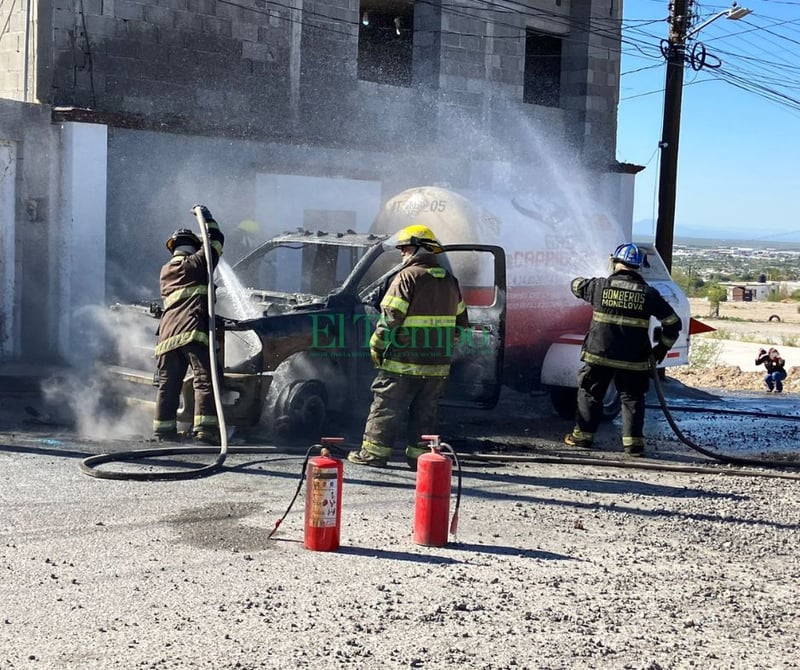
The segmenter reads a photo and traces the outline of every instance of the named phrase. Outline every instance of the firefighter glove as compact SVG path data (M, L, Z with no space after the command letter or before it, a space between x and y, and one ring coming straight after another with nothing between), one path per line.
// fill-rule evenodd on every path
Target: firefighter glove
M382 364L383 358L383 352L378 350L374 348L370 348L370 356L373 364L376 368L380 368Z
M194 214L196 209L199 208L205 222L207 223L213 221L213 216L206 206L197 204L192 207L192 213Z
M655 362L659 364L664 360L670 348L662 343L658 343L653 347L652 352L653 358L657 361Z

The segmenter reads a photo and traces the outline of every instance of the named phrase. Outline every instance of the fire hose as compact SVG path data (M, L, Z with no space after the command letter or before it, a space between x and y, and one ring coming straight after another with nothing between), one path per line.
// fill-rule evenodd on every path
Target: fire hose
M669 425L680 441L690 448L709 458L733 465L753 466L773 468L797 467L790 463L772 460L747 458L731 456L717 452L701 446L686 436L679 428L672 415L672 411L667 402L664 394L655 360L651 356L650 361L651 375L654 381L654 385L662 411ZM800 474L796 477L800 480Z
M221 399L220 385L216 344L216 327L214 273L208 227L199 205L195 205L192 209L200 228L208 278L208 339L213 395L219 423L220 448L210 447L172 447L134 450L103 454L89 457L81 461L80 468L85 474L98 478L148 481L161 480L180 480L207 476L219 470L228 455L227 431ZM102 464L177 455L196 455L217 453L217 458L212 464L188 469L140 472L124 472L98 469Z
M638 459L601 459L588 457L538 456L518 454L479 454L461 453L462 458L466 460L489 462L513 462L517 463L536 462L540 463L586 465L688 473L703 474L723 474L733 476L745 476L779 478L794 480L800 480L800 475L796 472L767 472L749 469L727 470L701 465L684 465L642 462ZM798 465L784 461L736 457L720 453L699 445L684 434L679 428L672 415L672 411L699 412L709 413L708 408L692 407L674 409L669 407L664 394L655 360L651 356L650 363L650 370L660 407L670 427L681 442L693 450L711 459L732 465L779 469L784 470L788 468L796 470ZM755 412L742 412L734 410L712 410L712 413L752 416L800 421L800 417L788 417L784 415Z

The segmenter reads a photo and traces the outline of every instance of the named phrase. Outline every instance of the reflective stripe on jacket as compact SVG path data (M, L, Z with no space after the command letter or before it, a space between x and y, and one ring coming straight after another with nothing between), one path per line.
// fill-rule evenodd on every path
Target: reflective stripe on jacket
M418 252L395 276L381 301L381 314L370 342L370 347L382 353L381 369L400 375L417 376L446 377L449 373L453 350L461 331L468 327L468 316L457 279L440 266L435 255L427 252Z
M681 320L672 308L656 289L647 284L639 274L632 270L620 270L605 278L575 278L570 286L574 295L592 304L593 308L592 324L582 346L581 360L587 363L627 370L646 371L649 367L649 358L653 347L647 330L652 316L661 323L660 343L670 349L677 339L682 327Z
M163 310L158 329L158 339L155 351L156 356L185 345L193 340L208 345L209 318L208 309L208 275L204 250L202 249L192 254L175 254L162 268L160 274L160 284ZM223 248L224 236L215 221L209 221L208 226L212 258L212 267L216 267Z

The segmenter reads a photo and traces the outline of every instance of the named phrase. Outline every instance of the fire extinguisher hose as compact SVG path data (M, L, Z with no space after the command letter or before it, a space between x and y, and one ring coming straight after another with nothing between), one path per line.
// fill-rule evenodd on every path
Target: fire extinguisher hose
M287 508L281 517L276 521L274 526L267 537L267 539L271 539L274 534L290 512L298 497L305 479L306 470L310 458L313 451L323 447L319 443L311 446L307 449L301 468L301 475L295 492Z
M456 535L457 531L460 505L462 488L462 474L461 465L455 450L447 443L441 442L439 446L452 456L453 459L456 466L457 478L456 499L449 529L450 534Z
M106 479L152 481L157 480L183 480L207 476L220 470L228 454L227 430L221 399L221 387L216 347L216 328L214 272L208 228L200 206L196 205L192 210L196 217L200 228L208 280L208 342L213 395L219 424L220 448L196 447L176 447L135 450L90 456L81 462L80 467L83 473L93 477ZM120 462L175 455L197 455L217 452L217 458L212 464L179 470L139 471L125 472L99 469L100 465L112 462Z

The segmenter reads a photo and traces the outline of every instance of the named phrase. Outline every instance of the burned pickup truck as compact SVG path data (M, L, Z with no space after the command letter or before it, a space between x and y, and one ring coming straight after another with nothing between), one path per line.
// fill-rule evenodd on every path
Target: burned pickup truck
M400 255L384 235L298 231L277 236L250 252L232 267L222 262L217 271L217 334L222 385L221 398L227 425L267 436L276 441L313 438L348 421L365 419L370 397L370 385L375 373L369 354L369 339L377 319L380 290L400 266ZM501 385L505 313L505 252L494 245L446 245L442 262L460 279L471 327L457 342L445 405L491 409L497 403ZM160 305L153 303L150 307L116 306L116 315L125 333L145 332L144 336L117 345L114 363L107 367L115 392L130 401L152 405L156 394L153 387L155 324ZM190 376L185 381L178 420L190 424L194 407Z

